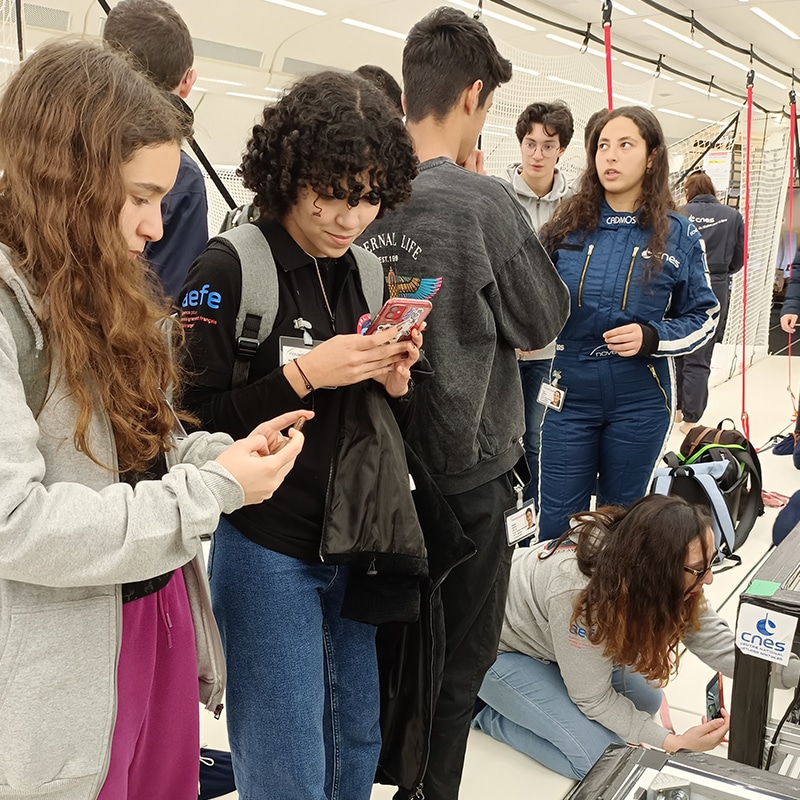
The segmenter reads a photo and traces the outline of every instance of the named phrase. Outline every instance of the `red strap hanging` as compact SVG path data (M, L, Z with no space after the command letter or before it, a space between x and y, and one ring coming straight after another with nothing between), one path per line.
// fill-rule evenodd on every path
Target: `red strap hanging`
M602 14L604 34L607 95L607 107L609 112L613 110L613 97L612 64L611 31L612 0L604 0L602 7Z
M788 201L789 205L788 216L789 245L787 254L788 260L788 280L791 281L792 275L792 263L794 259L794 252L792 252L793 212L793 196L796 153L795 143L796 125L796 94L794 88L789 91L790 109L790 161L789 194ZM788 362L788 384L787 388L792 402L793 412L796 412L797 404L793 391L792 368L792 334L788 332L788 346L787 350Z
M745 187L744 228L743 301L742 334L742 406L741 419L743 432L746 438L750 439L749 424L749 418L746 408L746 379L747 357L746 332L747 308L747 294L749 265L750 191L751 143L752 132L753 88L755 73L751 68L747 75L747 113L746 136Z

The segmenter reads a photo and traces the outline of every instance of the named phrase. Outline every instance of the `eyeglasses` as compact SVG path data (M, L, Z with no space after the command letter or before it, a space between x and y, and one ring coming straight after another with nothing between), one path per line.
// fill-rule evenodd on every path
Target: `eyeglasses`
M716 550L711 558L708 566L701 570L698 570L687 566L683 566L683 570L687 573L693 575L697 580L701 580L712 568L712 567L716 562L719 556L719 550Z
M546 157L552 156L554 154L559 150L559 144L548 142L542 144L529 140L524 140L522 143L522 149L528 154L534 154L538 148L541 154Z

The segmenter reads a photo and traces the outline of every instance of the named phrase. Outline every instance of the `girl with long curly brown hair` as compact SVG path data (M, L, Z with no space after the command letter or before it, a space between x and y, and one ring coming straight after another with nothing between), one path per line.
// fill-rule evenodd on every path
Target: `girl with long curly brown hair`
M713 581L711 570L716 554L707 511L675 496L649 495L628 508L607 507L573 516L570 531L558 540L515 551L498 657L484 680L479 696L486 704L472 724L566 777L581 779L610 743L645 744L671 751L679 749L706 751L720 743L729 728L728 714L676 735L653 720L662 702L661 689L678 667L678 648L682 644L711 667L732 678L734 666L734 636L727 624L710 606L702 590ZM784 687L795 686L800 678L800 661L794 656L789 665L776 671Z
M271 271L277 310L273 323L253 343L247 379L237 386L235 364L245 356L237 347L237 309L249 310L254 301L243 288L243 265L231 239L214 239L189 272L181 306L193 379L186 400L208 430L237 434L265 412L280 413L299 404L317 412L305 429L307 445L292 475L268 503L223 518L213 538L209 572L215 611L221 629L229 675L227 719L238 792L248 800L270 796L303 800L338 797L366 800L370 795L380 749L379 700L374 622L404 619L405 596L418 596L419 579L425 568L425 552L409 489L408 469L399 426L413 400L410 368L420 356L421 333L396 343L397 329L359 336L357 323L368 311L368 284L379 300L388 293L380 261L352 243L375 218L409 197L417 163L408 133L384 94L360 77L326 72L303 79L275 104L266 107L247 144L241 169L245 185L254 191L260 218L235 231L261 248L262 269Z
M589 507L591 495L597 495L597 505L628 505L646 492L648 481L664 445L674 414L672 357L689 353L710 340L716 325L718 305L708 281L702 238L692 223L675 212L668 185L669 169L666 143L658 119L644 107L618 107L591 130L587 152L587 165L576 194L561 205L541 233L542 242L571 293L571 314L558 338L551 375L564 403L547 407L542 432L540 475L540 539L554 539L565 531L569 515Z
M288 443L279 430L299 418L297 412L261 426L244 442L202 432L186 438L169 399L179 380L163 330L169 324L165 299L157 297L141 253L146 243L161 237L160 202L175 181L183 129L174 107L121 56L85 42L60 42L42 46L10 79L0 103L0 386L4 415L0 436L0 700L4 718L0 738L0 792L23 798L46 795L80 798L196 798L199 734L198 699L216 711L222 697L224 668L202 564L199 536L212 532L221 513L270 497L291 467L303 441L296 433Z

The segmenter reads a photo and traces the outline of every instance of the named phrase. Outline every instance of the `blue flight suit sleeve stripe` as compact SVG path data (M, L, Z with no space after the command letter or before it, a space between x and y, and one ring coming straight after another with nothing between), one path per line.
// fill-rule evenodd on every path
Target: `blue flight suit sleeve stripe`
M659 344L654 356L681 356L692 352L710 340L716 330L719 316L719 304L711 288L710 283L703 239L693 224L684 221L682 236L686 237L688 245L681 263L679 279L674 288L669 308L665 319L649 323L658 332Z

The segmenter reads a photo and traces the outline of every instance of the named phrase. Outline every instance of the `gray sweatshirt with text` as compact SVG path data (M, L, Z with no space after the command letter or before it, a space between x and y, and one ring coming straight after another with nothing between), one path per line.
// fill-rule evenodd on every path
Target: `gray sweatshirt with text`
M410 292L424 288L423 280L441 282L424 336L424 348L436 375L418 387L413 418L406 433L410 444L421 457L444 494L456 494L474 489L511 469L523 454L519 441L524 429L523 399L515 349L535 350L555 339L569 314L569 295L508 184L465 170L443 156L422 163L409 201L371 224L358 243L381 258L391 286Z

